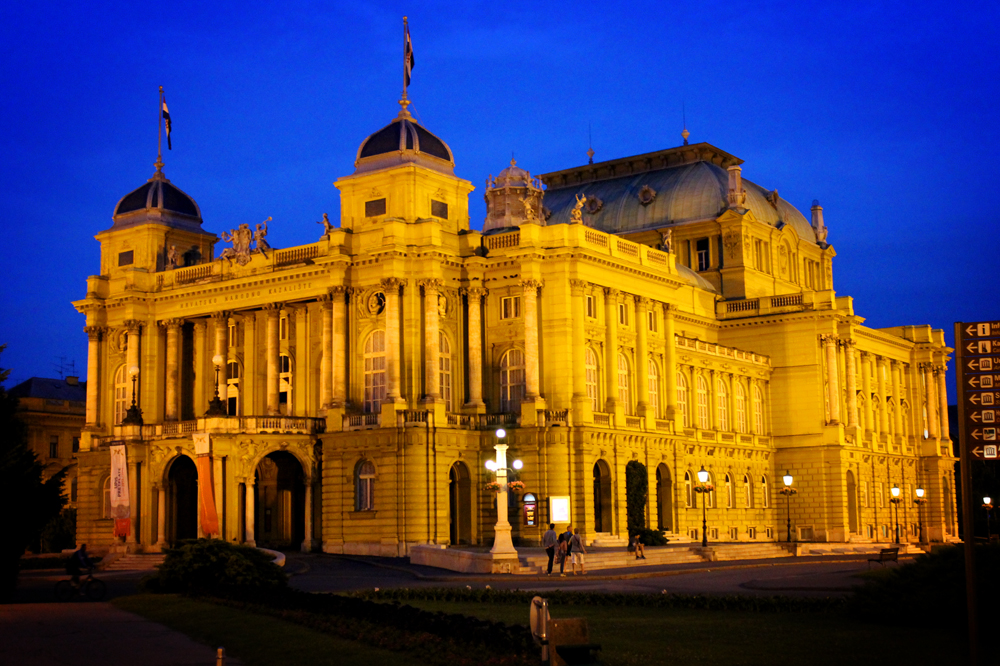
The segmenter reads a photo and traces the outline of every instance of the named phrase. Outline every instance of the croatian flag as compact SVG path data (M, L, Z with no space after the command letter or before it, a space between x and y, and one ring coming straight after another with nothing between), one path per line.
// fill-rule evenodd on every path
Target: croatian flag
M404 59L405 73L405 83L407 87L410 83L411 77L411 72L415 65L411 39L407 23L405 25Z
M172 149L171 140L171 131L172 127L170 115L167 104L164 96L162 99L162 116L165 122L166 134L168 142L168 149Z

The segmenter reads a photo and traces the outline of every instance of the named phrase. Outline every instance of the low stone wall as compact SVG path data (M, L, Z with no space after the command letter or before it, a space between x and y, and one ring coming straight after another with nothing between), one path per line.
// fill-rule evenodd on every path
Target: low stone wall
M466 573L519 573L520 567L517 556L496 556L488 552L476 552L458 549L450 549L443 545L421 544L410 547L410 560L412 564L416 564L446 569Z

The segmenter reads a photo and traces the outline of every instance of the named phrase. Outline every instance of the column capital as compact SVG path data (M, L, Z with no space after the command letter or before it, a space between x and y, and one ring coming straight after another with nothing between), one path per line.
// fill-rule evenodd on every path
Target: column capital
M159 321L158 324L161 328L169 329L172 328L177 328L181 326L185 323L185 320L181 318L173 318Z
M671 314L675 313L679 311L679 307L675 304L667 303L663 303L661 304L665 314Z
M821 334L819 337L821 341L827 345L831 346L836 344L839 339L836 335L832 334Z
M143 323L141 321L134 319L123 320L122 324L129 333L140 333L143 327Z
M863 361L867 361L871 355L871 352L864 350L858 350L858 353L860 357Z
M198 318L193 321L193 325L196 331L199 330L203 331L207 329L207 322L208 324L207 318Z
M534 279L528 278L520 281L520 285L524 290L537 289L542 287L543 285L542 281Z
M418 287L423 287L425 292L436 292L442 287L444 282L443 279L437 278L425 278L417 281L416 283Z
M651 301L648 297L640 296L634 296L634 300L636 304L644 309L648 309Z
M590 284L584 280L575 279L571 279L569 282L571 288L571 292L575 295L581 295L588 286Z
M269 317L277 317L282 309L283 309L285 304L281 302L274 302L262 305L262 310L266 312Z
M843 338L839 340L839 344L846 349L854 349L856 346L856 341L851 338Z
M487 294L488 290L480 286L469 286L460 288L460 293L471 299L477 299L481 298Z
M934 365L933 368L935 374L944 374L946 371L946 366L942 365Z
M388 277L382 279L380 283L383 288L387 290L397 290L401 287L406 285L406 279L395 277Z
M85 326L83 330L87 335L89 340L95 341L100 340L101 336L107 332L107 328L100 326Z
M216 321L217 323L221 321L228 323L228 320L232 313L226 310L224 310L215 312L210 315L212 319Z
M902 362L896 359L889 359L890 366L892 369L896 369L900 367L902 364Z
M345 285L336 285L328 288L328 295L333 297L342 296L349 293L350 288Z
M621 293L621 291L617 289L610 287L604 287L603 289L605 294L609 299L613 298L617 298Z
M885 356L879 355L875 355L875 358L877 366L884 366L889 359L888 360Z

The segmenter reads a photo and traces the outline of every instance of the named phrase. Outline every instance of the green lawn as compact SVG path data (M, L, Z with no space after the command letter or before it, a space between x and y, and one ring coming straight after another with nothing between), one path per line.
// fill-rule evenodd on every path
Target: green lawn
M266 616L172 595L138 595L118 598L112 602L121 609L135 613L184 633L195 640L211 646L225 646L228 655L239 658L249 666L316 666L354 664L369 666L418 666L421 662L404 654L376 648L352 641L338 638L289 622Z
M784 666L803 664L811 666L851 664L960 664L959 653L963 638L933 631L868 625L853 621L841 613L759 613L723 611L677 610L573 605L549 608L552 617L582 617L588 619L592 641L603 645L602 658L610 666L649 664L707 664L733 666L740 664L762 664ZM512 604L428 601L406 602L427 610L460 613L507 623L528 624L528 605Z

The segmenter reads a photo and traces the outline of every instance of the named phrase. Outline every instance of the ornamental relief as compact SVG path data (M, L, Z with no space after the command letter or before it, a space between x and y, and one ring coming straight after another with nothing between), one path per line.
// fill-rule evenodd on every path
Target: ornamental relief
M383 313L385 308L385 295L380 285L361 289L356 298L353 299L359 318L364 319L369 319L377 317Z
M733 230L726 232L723 236L723 245L729 259L735 259L736 255L736 252L740 245L741 235L738 230Z

